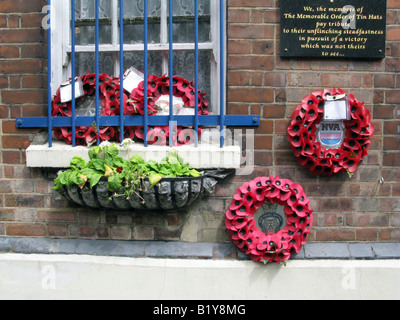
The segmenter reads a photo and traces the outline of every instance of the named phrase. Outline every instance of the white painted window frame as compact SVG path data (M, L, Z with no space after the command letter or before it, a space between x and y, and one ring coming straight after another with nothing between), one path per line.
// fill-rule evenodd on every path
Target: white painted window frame
M53 0L52 5L56 18L53 24L52 41L52 94L55 95L61 84L71 77L71 62L70 55L71 51L70 34L71 30L70 25L70 1L60 0ZM211 42L199 43L199 50L208 50L212 52L210 79L211 95L211 105L213 113L218 114L219 112L220 94L221 90L220 85L220 18L220 1L210 0L211 22ZM169 48L168 37L168 5L167 0L161 0L161 38L159 44L148 43L148 51L160 51L164 52L162 69L160 74L168 74L168 61L167 57ZM114 75L119 77L119 53L120 49L118 23L119 19L118 14L118 0L109 0L113 2L112 9L112 44L99 44L99 52L111 52L115 53ZM192 43L176 43L172 46L174 51L189 50L194 50L194 42ZM124 44L124 52L129 52L134 51L139 52L144 50L144 44ZM78 45L74 47L76 53L91 52L95 52L95 45ZM226 38L224 41L224 47L226 47ZM125 66L126 69L131 66Z

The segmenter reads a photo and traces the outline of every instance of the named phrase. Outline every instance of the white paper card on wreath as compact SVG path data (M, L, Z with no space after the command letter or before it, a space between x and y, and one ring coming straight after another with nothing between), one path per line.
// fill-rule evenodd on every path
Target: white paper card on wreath
M343 96L334 96L328 97L325 103L324 108L324 120L330 121L345 120L350 120L349 109L348 102L345 95L341 95Z
M124 74L124 84L123 82L124 89L130 93L132 93L133 90L138 87L141 82L144 81L144 74L133 67L130 67Z
M70 80L60 85L60 95L61 103L64 103L72 101L72 80ZM82 80L79 77L75 78L75 99L79 98L85 95L84 93Z
M188 108L184 106L183 98L179 97L173 97L173 114L176 115L191 115L191 116L195 115L195 112L193 108ZM155 102L155 106L157 109L157 115L169 115L170 111L170 96L168 95L163 95Z

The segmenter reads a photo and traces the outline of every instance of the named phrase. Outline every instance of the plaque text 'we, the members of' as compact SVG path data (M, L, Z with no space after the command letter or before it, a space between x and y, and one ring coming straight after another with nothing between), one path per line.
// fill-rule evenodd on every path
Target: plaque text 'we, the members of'
M376 0L372 2L357 0L281 0L281 57L326 57L359 58L385 58L386 13L386 0Z

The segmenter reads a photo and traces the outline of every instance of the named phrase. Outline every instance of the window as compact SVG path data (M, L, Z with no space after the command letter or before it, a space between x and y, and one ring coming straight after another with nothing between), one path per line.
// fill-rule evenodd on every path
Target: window
M231 137L228 144L225 139L229 134L224 127L255 127L260 125L260 115L226 115L224 107L225 101L225 60L225 0L58 0L48 0L46 22L49 58L48 63L49 76L48 113L46 117L25 117L16 119L17 128L48 128L48 145L31 145L27 151L27 167L67 167L71 158L76 155L83 157L87 156L87 147L65 145L59 140L53 147L52 136L53 128L65 128L65 132L76 138L74 127L85 127L92 131L103 127L115 127L121 132L125 132L125 128L143 128L144 144L132 144L127 151L140 154L146 159L158 159L165 157L173 146L171 137L168 145L147 145L146 139L149 128L159 126L169 126L169 132L176 133L174 126L187 126L195 128L194 142L180 147L180 153L187 159L191 158L196 168L239 168L242 163L241 146ZM132 67L141 70L147 60L148 73L160 76L168 73L197 83L201 92L205 92L210 103L208 109L213 115L175 115L171 107L167 115L151 116L144 111L142 116L121 114L114 116L101 116L99 110L98 92L96 92L96 113L85 116L76 111L75 100L72 98L72 116L53 116L52 97L63 83L73 75L77 76L96 72L96 77L103 72L115 76ZM209 130L207 135L202 135L202 143L198 143L197 129L205 126L213 128ZM147 26L148 40L144 40L144 27ZM198 15L195 14L194 2L198 2ZM75 86L71 86L71 96L75 96ZM75 19L71 19L72 6L74 7ZM144 9L144 5L148 5L147 16ZM99 56L99 70L97 70L97 56ZM195 72L197 68L199 72L197 82ZM120 4L124 6L121 17ZM199 65L195 60L198 52ZM119 28L122 20L123 28ZM72 20L75 27L71 28Z
M199 89L206 94L211 106L218 106L220 89L219 76L219 47L220 41L219 24L220 14L219 1L211 0L199 0ZM194 66L195 61L194 52L194 0L173 0L173 41L174 45L173 64L173 73L190 81L195 81ZM168 32L169 15L169 0L148 0L148 58L149 74L160 76L168 73L169 49L169 39ZM119 27L120 23L119 0L99 0L99 27L100 73L106 73L112 75L119 76L120 70L120 48ZM75 75L84 75L87 71L94 72L95 68L95 0L75 0L75 10L76 64ZM53 33L52 64L52 90L54 94L58 87L71 76L71 50L70 5L69 1L52 1L59 18L56 22L56 28L62 32ZM125 70L132 66L139 70L144 70L143 43L144 27L143 23L144 9L144 0L123 0L124 12L124 64ZM218 113L219 107L211 111Z

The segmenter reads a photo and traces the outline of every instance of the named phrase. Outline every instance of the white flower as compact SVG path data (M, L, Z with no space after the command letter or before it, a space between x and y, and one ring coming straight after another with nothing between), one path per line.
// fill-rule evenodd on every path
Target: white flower
M122 141L121 147L125 147L126 148L130 146L130 145L135 143L132 139L128 138L128 139L123 140L123 143Z
M100 145L101 148L110 146L113 144L108 141L103 141Z

